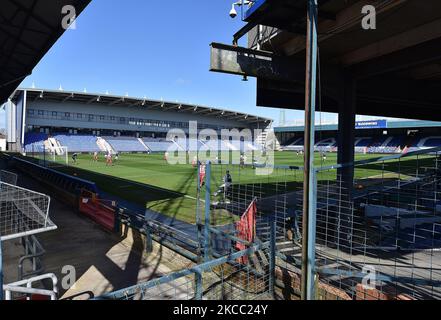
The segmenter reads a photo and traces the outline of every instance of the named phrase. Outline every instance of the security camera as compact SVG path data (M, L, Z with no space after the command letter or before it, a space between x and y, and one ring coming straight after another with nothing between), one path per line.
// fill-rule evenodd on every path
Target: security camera
M237 12L235 8L235 6L233 3L232 8L229 14L232 19L233 17L233 19L237 16Z

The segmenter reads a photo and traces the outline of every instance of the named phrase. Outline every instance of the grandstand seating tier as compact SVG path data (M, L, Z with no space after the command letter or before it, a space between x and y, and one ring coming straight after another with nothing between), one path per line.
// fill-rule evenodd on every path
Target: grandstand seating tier
M109 143L116 152L146 152L148 151L137 138L133 137L101 137L104 139Z
M30 132L25 134L25 141L24 139L25 148L24 146L25 152L37 152L44 149L44 141L48 139L48 135L44 133L34 133Z
M144 144L153 152L165 152L171 148L174 143L163 139L154 139L156 140L148 139L143 139Z

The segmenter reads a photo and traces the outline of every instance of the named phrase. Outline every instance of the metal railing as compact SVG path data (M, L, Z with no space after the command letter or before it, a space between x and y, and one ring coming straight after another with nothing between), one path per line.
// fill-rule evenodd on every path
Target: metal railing
M156 279L121 290L116 291L96 298L98 300L156 300L160 299L185 300L218 299L225 299L229 296L232 299L237 298L247 299L261 297L268 295L271 289L268 286L269 282L266 276L259 276L253 275L241 264L236 261L245 256L249 256L260 250L268 249L269 243L260 245L256 245L242 251L238 252L216 259L211 260L199 265Z
M17 174L9 171L3 170L1 170L0 173L0 181L11 185L17 185L17 182L18 178Z
M440 188L441 176L440 165L441 147L406 154L381 157L347 164L317 168L316 173L317 184L316 193L316 252L314 269L321 282L338 289L348 299L441 299L441 233ZM316 287L316 298L327 299L326 295Z
M52 300L57 300L58 290L57 285L58 281L56 276L53 274L47 274L43 275L5 285L3 285L3 290L5 293L5 300L13 300L18 298L14 295L25 296L27 300L31 300L33 296L39 296L48 297ZM45 280L51 280L52 284L52 290L49 290L34 288L35 283L39 283Z
M198 244L189 234L171 226L152 220L146 219L145 216L123 207L119 207L119 210L116 211L116 218L117 224L122 224L137 230L146 236L146 251L151 252L153 248L153 241L154 241L178 253L192 261L197 262L198 258L197 254Z
M25 254L19 259L18 270L18 279L21 280L37 275L44 273L44 268L42 263L41 258L45 253L44 249L38 240L34 235L22 238L21 241L25 251ZM31 265L31 271L25 273L25 262L28 261Z

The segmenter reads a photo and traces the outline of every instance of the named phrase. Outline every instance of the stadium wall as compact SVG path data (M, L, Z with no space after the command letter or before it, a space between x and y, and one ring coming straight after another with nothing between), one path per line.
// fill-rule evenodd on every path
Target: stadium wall
M244 123L213 117L209 117L202 115L181 113L143 109L136 107L128 107L93 105L89 105L75 102L66 102L62 103L42 101L37 101L33 102L28 102L28 111L26 117L26 126L51 127L85 129L112 130L131 131L136 132L140 131L151 132L166 132L171 129L180 127L180 123L184 123L188 125L188 121L198 121L198 126L201 130L206 126L219 129L226 128L245 128ZM165 127L141 125L136 124L139 119L145 120L173 122L177 124ZM134 124L123 123L118 123L120 118L124 118L127 122L132 118ZM109 117L115 117L112 123L107 123L110 121ZM82 114L82 118L77 117L78 114ZM43 116L40 111L45 112ZM185 127L181 128L185 131Z
M26 101L26 93L24 90L19 96L16 102L9 101L5 104L6 114L6 128L7 142L11 151L20 151L24 142L25 129Z

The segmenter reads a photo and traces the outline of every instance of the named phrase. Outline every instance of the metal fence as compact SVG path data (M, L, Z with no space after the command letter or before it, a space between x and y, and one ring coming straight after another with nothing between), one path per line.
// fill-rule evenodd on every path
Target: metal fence
M271 298L271 283L269 278L265 275L253 273L251 269L239 261L245 257L248 257L260 250L266 250L269 244L262 244L260 245L255 245L247 249L216 259L212 259L202 264L153 280L121 290L110 293L97 298L99 300L204 300L222 300L229 299L233 300L246 299L257 299Z
M57 229L56 225L50 220L49 215L50 197L46 195L5 183L2 178L0 185L0 290L0 300L3 296L3 277L2 244L3 241L22 238L25 249L25 255L20 259L18 267L19 278L21 278L37 274L43 271L40 259L40 256L45 252L34 236L36 234L47 231ZM10 299L12 292L24 292L25 288L16 288L6 286L5 290ZM31 263L31 271L24 270L24 263L29 260ZM16 175L2 173L2 177L14 178L16 183ZM20 282L17 286L22 286Z
M0 240L3 241L22 237L50 230L57 228L49 217L49 213L50 197L46 195L15 186L0 182Z
M64 146L54 146L51 151L47 146L41 145L33 145L23 153L27 156L31 158L37 159L39 164L42 166L50 168L56 168L60 167L69 166L69 152L68 147Z
M245 214L252 204L258 201L257 193L251 193L242 188L237 189L226 187L222 180L225 169L222 165L213 166L209 163L198 168L198 183L199 187L197 201L197 229L196 242L191 247L196 250L198 265L151 281L105 295L97 299L151 299L156 300L161 299L230 300L272 299L274 295L275 241L276 220L272 218L268 219L264 218L261 209L252 211L259 226L254 230L241 230L246 233L251 231L255 234L249 239L239 232L237 225L240 221L241 216ZM159 228L147 220L142 228L149 234L159 236L158 229L164 232L160 238L159 242L176 240L176 233L169 234L169 229ZM268 228L263 233L263 224ZM205 174L201 177L202 169ZM216 188L224 186L222 190Z
M441 196L439 192L441 185L441 149L433 149L413 153L375 158L349 164L328 166L323 162L314 169L315 189L313 224L315 254L308 263L312 273L314 299L379 299L384 300L407 299L441 299ZM202 169L205 178L200 185L197 210L198 231L196 245L200 265L108 295L103 298L158 299L249 299L298 298L302 273L302 234L303 168L290 166L273 166L267 176L255 176L256 165L230 165L219 162L198 168L198 180ZM254 230L243 229L251 207L255 217L251 225ZM250 233L254 235L252 241L243 236ZM228 173L232 180L226 184Z
M3 170L1 170L0 173L0 181L11 185L17 185L17 182L18 178L17 174L9 171Z
M321 281L342 291L348 299L440 299L441 271L441 219L439 187L441 174L439 149L413 153L405 155L392 156L366 161L362 161L346 167L320 169L317 174L316 269ZM354 178L348 177L345 172L354 172Z
M441 201L439 192L441 184L441 149L432 149L411 153L375 158L348 164L327 166L325 161L315 168L315 196L314 200L315 218L312 222L314 233L315 263L310 267L313 271L315 299L379 299L383 300L406 299L441 299ZM303 168L279 166L271 168L272 173L264 178L253 177L246 166L219 165L222 175L228 170L235 179L221 208L234 216L240 216L254 198L257 202L257 215L256 230L258 240L268 240L268 224L271 218L276 222L275 237L277 261L275 281L295 293L300 289L302 246ZM290 281L283 280L288 275Z

